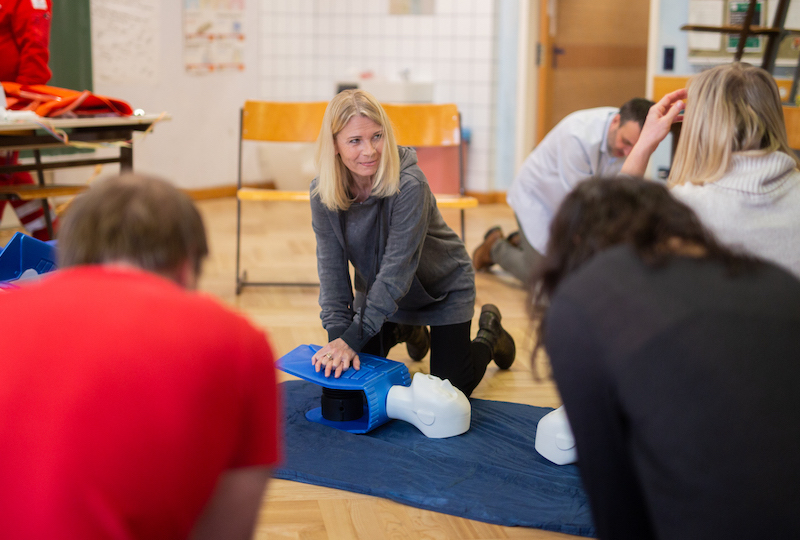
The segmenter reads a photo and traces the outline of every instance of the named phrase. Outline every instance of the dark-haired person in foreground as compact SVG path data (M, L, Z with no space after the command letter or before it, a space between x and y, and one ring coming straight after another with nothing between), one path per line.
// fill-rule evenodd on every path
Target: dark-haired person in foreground
M250 539L270 470L279 458L278 400L272 352L263 332L210 297L193 292L208 247L201 217L190 198L163 180L131 174L99 183L73 201L63 218L59 234L60 269L14 291L0 294L0 310L16 315L3 320L4 339L0 367L0 537L12 539L93 538L156 539L209 538ZM30 323L43 312L57 322L44 330Z
M514 211L519 229L506 238L499 226L486 231L484 241L473 253L472 261L475 270L487 270L495 263L524 283L528 282L533 268L540 262L546 247L549 224L563 198L579 183L594 176L615 176L638 139L652 102L641 98L633 98L620 107L601 107L574 112L559 122L536 147L527 158L508 191L507 201Z
M578 463L590 501L600 539L709 539L796 538L800 530L800 360L800 282L778 266L736 254L719 244L688 207L674 199L662 185L631 178L583 182L566 198L553 221L545 261L534 282L534 316L543 318L539 342L545 346L577 443Z

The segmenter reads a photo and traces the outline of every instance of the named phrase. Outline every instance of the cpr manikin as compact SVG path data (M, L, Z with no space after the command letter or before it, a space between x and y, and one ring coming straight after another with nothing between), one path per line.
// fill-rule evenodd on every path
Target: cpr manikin
M558 465L563 465L577 462L577 453L574 438L565 409L561 406L541 418L537 426L534 446L537 452L550 461Z
M419 429L427 438L444 438L462 434L470 429L471 407L469 401L463 393L452 385L449 380L443 380L435 376L418 372L414 376L410 386L391 386L386 399L386 411L389 418L402 420L410 423Z
M301 345L279 359L276 364L279 369L322 386L321 406L307 411L304 416L310 421L353 433L366 433L393 418L411 423L429 438L443 438L459 435L469 430L471 417L471 406L465 395L448 381L431 375L416 373L412 381L407 367L402 363L367 354L359 354L360 370L348 369L338 378L325 376L323 371L315 372L310 359L320 347L315 345Z

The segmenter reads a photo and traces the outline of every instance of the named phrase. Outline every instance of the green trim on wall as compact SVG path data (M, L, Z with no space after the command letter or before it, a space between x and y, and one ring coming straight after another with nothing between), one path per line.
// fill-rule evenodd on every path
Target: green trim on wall
M91 36L90 0L57 0L52 3L53 16L51 26L49 66L53 75L47 85L78 90L93 90ZM95 150L68 147L62 148L42 149L43 156L82 153L91 153ZM32 157L32 151L21 152L21 157Z
M79 90L93 90L92 79L91 21L90 12L90 0L53 1L53 18L51 26L50 49L50 65L53 75L48 85Z

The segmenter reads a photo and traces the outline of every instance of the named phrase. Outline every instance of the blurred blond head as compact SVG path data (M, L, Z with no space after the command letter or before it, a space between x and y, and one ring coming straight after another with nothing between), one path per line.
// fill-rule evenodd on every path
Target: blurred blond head
M687 105L670 177L669 185L677 185L686 183L703 184L717 181L729 169L733 154L739 152L750 152L762 154L778 151L786 153L800 165L800 161L789 147L787 137L781 101L777 85L771 75L763 69L746 64L736 62L715 67L694 76L689 82Z

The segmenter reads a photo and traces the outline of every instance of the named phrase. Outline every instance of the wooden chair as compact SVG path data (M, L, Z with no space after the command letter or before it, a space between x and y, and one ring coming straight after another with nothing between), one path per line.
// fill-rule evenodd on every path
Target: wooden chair
M457 172L457 194L436 194L438 208L456 208L460 210L461 238L465 241L465 209L478 206L477 198L465 196L465 178L461 123L460 114L455 104L381 104L393 125L398 145L417 147L420 158L420 167L426 175L431 183L435 182L435 178L430 176L422 152L429 149L442 149L450 158L446 166Z
M318 283L293 282L247 282L247 273L240 271L241 257L241 206L243 201L290 201L308 203L310 199L309 191L292 191L244 187L242 183L242 159L243 141L282 142L314 142L318 136L327 102L279 102L247 101L241 111L237 189L236 270L236 295L245 286L318 286ZM458 192L453 194L436 194L437 206L441 208L455 208L460 210L462 240L465 234L464 209L478 206L477 198L464 196L464 177L461 138L460 115L455 104L382 104L393 125L398 144L423 148L441 147L450 150L454 157L452 165L458 172Z
M241 111L238 165L237 186L236 266L236 292L238 296L243 286L318 286L318 283L291 282L248 282L246 271L240 272L241 256L241 221L242 201L293 201L309 203L309 192L290 191L244 187L242 181L242 157L244 141L279 142L315 142L320 130L327 102L284 102L246 101Z

